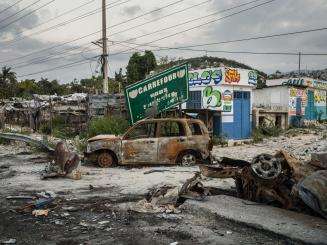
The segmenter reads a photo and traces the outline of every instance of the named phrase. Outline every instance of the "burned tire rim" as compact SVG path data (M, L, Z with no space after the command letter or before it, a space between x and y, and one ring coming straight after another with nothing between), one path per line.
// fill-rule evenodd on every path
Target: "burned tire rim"
M184 166L191 166L196 164L196 156L195 158L194 154L190 153L188 153L184 154L181 158L181 165Z
M253 159L251 165L251 169L253 173L255 176L265 180L269 180L277 178L280 174L282 170L281 163L279 160L271 155L267 154L260 154Z
M107 168L113 166L114 164L114 160L111 154L107 152L102 152L104 153L99 154L98 159L98 165L103 168Z

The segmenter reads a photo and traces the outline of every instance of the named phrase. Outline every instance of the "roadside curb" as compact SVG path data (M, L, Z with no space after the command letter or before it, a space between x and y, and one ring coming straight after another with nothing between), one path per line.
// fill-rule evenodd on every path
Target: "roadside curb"
M206 216L216 216L255 228L260 229L291 240L307 244L327 244L327 221L323 219L274 207L263 205L233 197L221 195L209 197L204 201L187 200L182 206L182 209L190 210L195 213L201 212Z

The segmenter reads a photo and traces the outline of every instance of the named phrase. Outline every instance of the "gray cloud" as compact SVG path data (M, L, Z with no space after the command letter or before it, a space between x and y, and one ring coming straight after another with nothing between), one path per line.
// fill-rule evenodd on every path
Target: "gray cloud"
M1 16L0 23L0 40L9 36L15 36L19 33L23 31L31 28L36 25L39 21L39 18L37 14L32 14L21 19L11 24L7 27L5 27L6 25L19 18L25 14L28 13L28 10L22 12L15 15L11 17L10 18L11 15L16 14L19 10L20 12L20 8L15 6L9 9ZM5 9L13 3L0 3L0 10Z
M128 16L134 16L139 12L141 11L141 7L138 5L134 5L132 6L126 7L123 9L123 13Z

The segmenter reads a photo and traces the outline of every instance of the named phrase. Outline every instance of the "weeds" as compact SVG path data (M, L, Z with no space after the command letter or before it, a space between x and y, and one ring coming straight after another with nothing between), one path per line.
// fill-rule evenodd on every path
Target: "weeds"
M129 125L127 120L121 117L102 117L104 118L99 118L91 120L87 134L89 138L100 134L109 134L120 135L124 133L128 127Z
M252 136L254 143L257 143L263 141L264 138L267 137L277 137L282 133L282 129L278 128L280 127L272 126L260 126L252 131Z
M228 145L227 137L224 135L220 135L222 136L213 136L212 141L214 146L215 145L219 145L224 146Z

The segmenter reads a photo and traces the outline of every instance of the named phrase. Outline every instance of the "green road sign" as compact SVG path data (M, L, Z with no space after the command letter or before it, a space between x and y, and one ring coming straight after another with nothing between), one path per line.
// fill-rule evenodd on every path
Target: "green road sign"
M137 83L131 85L125 88L125 95L131 118L131 122L134 123L152 114L156 114L164 111L188 100L188 67L187 63L182 65L168 69L161 73Z

